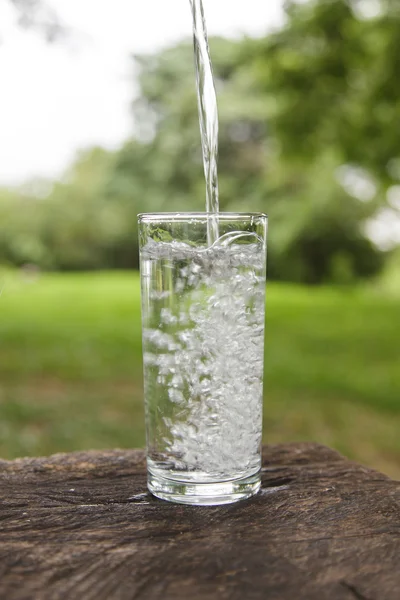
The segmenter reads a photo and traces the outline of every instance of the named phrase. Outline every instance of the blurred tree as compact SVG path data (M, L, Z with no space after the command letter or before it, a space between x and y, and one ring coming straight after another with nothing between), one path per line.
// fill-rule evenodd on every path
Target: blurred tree
M32 198L25 197L16 191L6 190L0 190L0 262L20 266L26 263L34 263L43 267L50 267L41 234L41 224L42 214L40 210L37 210L36 202L32 202Z
M5 262L20 266L26 263L33 263L45 269L72 270L93 269L121 266L114 255L127 226L126 214L117 204L111 205L107 200L104 192L115 158L114 154L99 148L96 148L81 154L62 181L56 183L45 193L35 194L36 186L27 186L26 190L0 191L0 258ZM134 263L135 257L131 257L130 266Z
M177 210L190 206L203 211L205 204L205 193L194 78L192 45L188 42L154 56L136 57L136 64L139 69L141 95L133 104L135 120L138 125L138 137L144 141L151 140L151 155L152 175L164 197L164 207L170 210ZM219 139L220 197L221 208L225 209L233 202L245 198L248 203L256 196L259 202L259 189L254 187L255 177L262 176L265 164L265 119L267 112L264 95L255 93L245 65L239 65L241 44L215 37L212 41L212 53L219 103L220 131Z
M270 217L269 272L271 277L313 283L332 281L345 283L379 272L386 257L367 237L365 226L386 201L386 190L400 179L400 156L394 124L399 113L398 36L400 13L394 0L380 0L375 16L366 13L367 0L311 0L306 3L286 2L287 18L285 27L264 39L233 41L217 38L210 40L220 112L220 206L223 211L267 211ZM81 156L62 182L56 184L50 196L35 200L38 245L35 257L44 266L64 269L137 266L137 213L145 211L205 210L205 190L195 92L192 44L187 42L154 55L135 57L135 72L139 74L140 92L132 104L135 121L134 138L126 142L115 154L95 149ZM9 240L0 255L19 264L25 259L27 245L18 242L16 251ZM21 220L28 218L31 199L21 198ZM0 211L12 204L0 201Z
M105 199L104 189L114 162L114 154L100 148L94 148L81 154L60 183L56 183L50 195L41 201L41 208L43 216L41 223L41 236L56 268L63 270L93 269L112 266L112 248L123 230L125 218L116 207L110 207Z
M284 155L306 163L318 157L325 148L335 149L339 161L360 165L373 173L383 185L389 185L399 178L399 172L394 176L393 162L399 158L400 152L396 126L400 113L400 80L398 76L400 68L400 8L398 0L311 0L302 4L290 0L286 1L287 23L282 30L262 40L249 41L242 59L252 66L256 88L275 99L273 110L269 116L271 134L278 138Z
M308 272L306 279L320 280L322 271L332 264L333 272L345 274L344 263L350 265L355 274L366 275L374 273L382 264L382 257L365 236L365 224L387 200L386 191L400 180L400 149L395 124L400 116L399 47L400 12L397 0L311 0L305 3L286 1L287 23L281 30L262 40L248 40L241 58L252 72L254 89L271 100L267 117L270 139L274 140L280 156L278 163L287 167L283 182L291 179L290 173L306 173L297 179L300 184L293 200L303 200L292 204L295 212L304 211L309 220L303 220L303 228L289 243ZM319 192L327 201L322 220L317 194L318 179L321 183ZM293 215L290 221L282 218L282 226L296 227ZM348 192L345 196L337 186L338 181ZM315 179L315 183L305 181L311 176Z
M307 106L306 84L302 92L293 89L291 80L276 93L275 83L269 84L273 72L266 49L270 43L276 61L275 37L286 35L285 30L268 40L247 40L240 43L219 39L210 40L220 109L220 152L219 169L221 210L264 210L269 213L272 225L270 232L270 273L273 277L318 283L333 279L344 282L376 273L383 265L383 256L367 238L363 228L365 221L373 215L381 199L374 191L375 201L363 202L343 187L338 169L344 160L337 144L316 142L319 153L304 152L301 145L296 142L296 130L289 121L296 118L287 108L295 95L302 95L302 103ZM204 210L204 186L196 100L194 87L191 44L184 44L154 56L136 57L140 73L141 95L133 104L138 136L146 148L147 169L141 171L141 185L148 196L147 210ZM117 162L116 181L123 175L127 188L137 182L138 146L136 142L126 146ZM325 104L328 110L331 90L326 92ZM285 70L286 55L276 70ZM286 149L286 141L291 134L293 147ZM379 182L370 184L376 192ZM300 123L298 129L307 127L307 123Z
M50 43L66 35L66 28L60 21L56 12L41 0L8 0L15 10L17 15L18 23L21 27L37 29Z

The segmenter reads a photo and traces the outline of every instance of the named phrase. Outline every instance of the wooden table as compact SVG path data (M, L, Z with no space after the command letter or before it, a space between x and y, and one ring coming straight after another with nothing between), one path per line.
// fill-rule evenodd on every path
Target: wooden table
M1 497L0 520L0 600L60 599L85 600L181 600L225 599L234 600L400 600L400 485L381 474L350 462L334 451L316 444L296 444L264 448L263 486L259 496L241 503L219 507L188 507L155 500L146 493L144 452L138 450L63 454L47 458L0 461Z

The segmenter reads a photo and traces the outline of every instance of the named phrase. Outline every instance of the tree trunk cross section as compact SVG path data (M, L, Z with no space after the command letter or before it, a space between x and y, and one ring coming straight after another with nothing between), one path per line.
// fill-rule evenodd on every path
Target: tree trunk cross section
M190 507L163 502L151 497L146 490L145 455L140 450L73 453L40 458L0 461L0 600L205 600L400 600L400 484L379 473L350 462L333 450L314 444L292 444L265 447L263 453L262 490L256 497L240 503L219 507Z

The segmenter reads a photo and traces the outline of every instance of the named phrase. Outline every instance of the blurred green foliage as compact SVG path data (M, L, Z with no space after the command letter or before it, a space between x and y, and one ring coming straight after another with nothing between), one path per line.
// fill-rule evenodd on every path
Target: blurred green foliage
M60 21L56 12L53 7L49 6L47 2L40 0L6 0L14 9L17 19L18 25L23 28L36 30L50 43L65 37L68 33L66 27Z
M365 227L387 204L387 191L400 180L400 151L395 123L399 113L400 84L398 79L400 10L394 0L382 0L375 18L367 18L367 2L360 0L310 0L306 3L286 2L287 22L282 29L264 38L230 41L218 38L211 41L220 115L220 204L223 211L264 211L270 215L269 278L310 283L347 283L379 273L389 255L371 243ZM139 78L140 92L132 103L136 134L115 153L96 148L82 153L60 182L55 182L49 194L40 180L29 189L0 191L0 262L19 266L31 262L43 269L80 270L138 266L136 213L140 212L204 210L205 196L191 42L187 42L154 55L134 57L134 69ZM399 209L389 208L399 218Z

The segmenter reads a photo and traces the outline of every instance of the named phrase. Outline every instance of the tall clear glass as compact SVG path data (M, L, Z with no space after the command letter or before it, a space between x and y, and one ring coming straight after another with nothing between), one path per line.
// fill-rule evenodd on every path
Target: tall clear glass
M213 505L229 503L252 496L260 489L264 343L267 217L263 214L242 214L220 213L217 218L218 240L209 246L210 217L205 213L139 214L140 258L141 270L144 382L147 442L148 488L158 498L186 504Z

